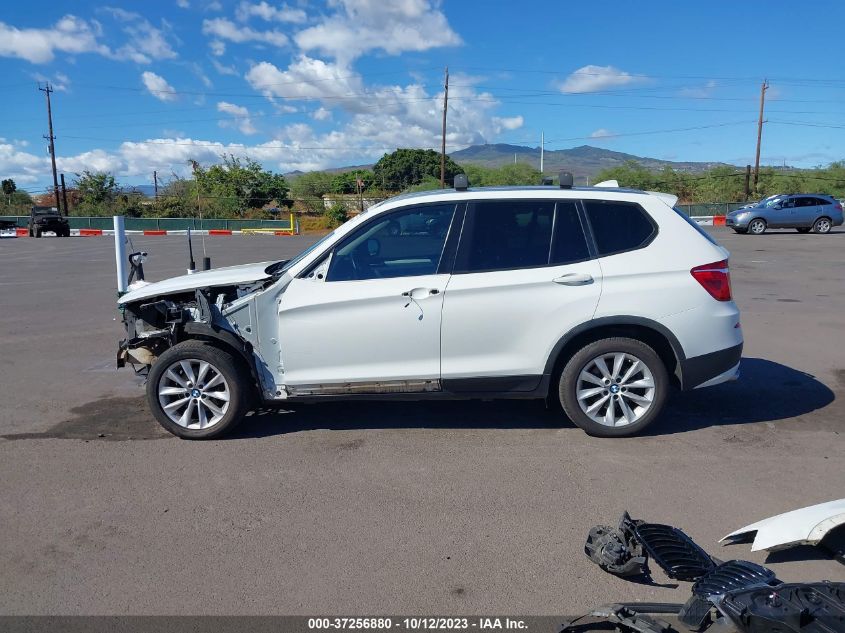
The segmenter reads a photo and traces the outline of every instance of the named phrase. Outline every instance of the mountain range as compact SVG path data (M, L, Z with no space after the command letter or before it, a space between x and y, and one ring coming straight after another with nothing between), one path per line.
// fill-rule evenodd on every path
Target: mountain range
M558 150L544 150L544 173L555 174L562 169L573 173L576 184L588 184L602 170L619 166L629 161L634 161L653 172L668 167L678 171L700 173L726 163L714 162L679 162L638 156L587 145L582 145L577 147ZM540 157L540 148L506 144L486 144L471 146L450 154L451 158L461 164L469 163L489 167L500 167L508 163L521 162L528 163L539 169Z

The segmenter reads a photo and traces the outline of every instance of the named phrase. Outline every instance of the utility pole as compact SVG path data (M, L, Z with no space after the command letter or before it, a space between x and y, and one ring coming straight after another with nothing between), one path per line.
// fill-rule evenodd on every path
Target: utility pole
M448 90L449 76L448 67L446 67L445 72L444 95L442 122L442 133L441 156L440 184L441 188L445 188L445 176L446 154L446 128L448 101Z
M765 93L769 86L768 82L765 78L761 85L760 101L760 105L758 123L757 142L756 149L755 166L753 182L753 187L756 196L759 176L759 166L761 143L764 109Z
M66 190L65 177L63 173L61 175L61 184L62 198L64 209L64 215L69 217L69 209L67 199Z
M154 199L157 200L158 196L158 186L157 175L157 171L154 170L153 174L154 180Z
M747 164L746 167L744 187L744 201L748 200L750 192L750 176L751 168L750 164Z
M55 199L57 209L61 214L61 207L59 197L59 188L57 174L55 155L54 138L52 120L50 93L54 92L49 83L45 83L45 87L42 88L39 82L38 90L45 92L46 98L48 118L49 132L48 141L49 139L49 149L51 157ZM67 215L67 210L64 214Z
M544 133L545 132L541 131L540 162L540 167L541 177L544 173Z

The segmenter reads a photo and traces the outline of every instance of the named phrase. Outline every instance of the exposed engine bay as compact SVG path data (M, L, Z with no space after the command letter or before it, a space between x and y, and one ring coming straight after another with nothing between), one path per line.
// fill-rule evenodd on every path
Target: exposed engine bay
M243 357L267 399L278 395L268 361L259 350L259 311L255 302L260 296L263 303L278 300L287 284L283 282L285 260L260 267L261 279L225 285L180 289L175 287L170 293L161 295L151 292L138 300L122 302L121 307L127 338L120 343L117 355L117 367L129 364L139 373L145 374L160 355L170 347L189 339L217 341L236 351ZM199 281L204 273L197 273L186 277ZM148 286L138 286L145 291Z

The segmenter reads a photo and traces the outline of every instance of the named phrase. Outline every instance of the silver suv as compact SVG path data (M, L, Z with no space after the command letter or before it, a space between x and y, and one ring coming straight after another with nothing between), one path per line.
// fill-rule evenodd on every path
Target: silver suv
M750 207L742 208L727 214L726 225L741 234L750 233L756 235L762 234L769 228L795 228L800 233L828 233L833 226L843 225L843 208L839 202L827 194L792 194L771 196Z

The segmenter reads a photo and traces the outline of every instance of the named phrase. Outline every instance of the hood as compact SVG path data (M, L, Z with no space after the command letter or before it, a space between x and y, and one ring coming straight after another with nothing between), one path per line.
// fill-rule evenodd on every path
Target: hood
M220 268L188 274L145 285L141 287L130 291L119 298L118 304L125 304L144 299L189 291L199 288L245 284L269 278L271 275L267 272L267 268L276 262L257 263Z

